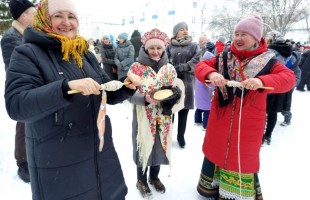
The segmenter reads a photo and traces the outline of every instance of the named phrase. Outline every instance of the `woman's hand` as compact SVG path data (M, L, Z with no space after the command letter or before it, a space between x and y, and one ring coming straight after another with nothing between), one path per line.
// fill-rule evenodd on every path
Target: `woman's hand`
M82 79L72 80L68 82L70 89L74 90L81 91L81 94L85 96L93 94L97 95L101 94L100 91L100 84L99 84L94 80L91 78L84 78Z
M247 79L241 82L241 84L242 84L244 88L251 90L256 90L263 87L263 85L262 81L258 78L251 78Z
M124 81L124 83L129 83L124 85L126 86L126 87L130 89L136 89L136 87L141 85L142 79L140 78L141 77L132 73L128 73L127 76L127 77Z
M226 81L222 75L217 72L211 72L207 77L211 82L214 85L220 87L222 87L226 85Z

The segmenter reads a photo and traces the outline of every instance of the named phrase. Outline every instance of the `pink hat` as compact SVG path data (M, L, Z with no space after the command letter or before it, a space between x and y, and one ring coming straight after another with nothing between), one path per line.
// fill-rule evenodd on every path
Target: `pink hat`
M56 13L60 11L66 11L70 12L75 15L75 16L78 20L78 14L77 9L75 3L71 0L48 0L48 12L50 16L51 16Z
M242 32L250 34L253 37L258 41L260 41L263 35L263 22L261 17L259 16L252 16L243 19L239 21L235 27L234 33L235 32Z
M165 49L165 47L168 43L169 42L169 38L166 33L162 32L159 30L155 28L156 29L152 29L150 32L146 32L141 39L142 44L143 43L146 50L151 46L154 45L158 45L162 46L163 49Z

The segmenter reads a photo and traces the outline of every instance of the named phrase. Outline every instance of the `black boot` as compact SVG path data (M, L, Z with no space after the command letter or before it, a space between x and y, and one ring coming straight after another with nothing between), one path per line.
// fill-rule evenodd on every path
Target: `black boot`
M182 148L185 148L186 142L185 143L184 135L180 135L178 134L177 138L179 146Z
M28 167L28 163L26 162L27 163L20 164L18 169L17 173L21 180L22 179L25 183L29 183L30 181L30 177Z
M282 111L282 113L284 116L284 123L283 121L280 125L285 127L286 126L290 125L291 123L292 113L289 111Z

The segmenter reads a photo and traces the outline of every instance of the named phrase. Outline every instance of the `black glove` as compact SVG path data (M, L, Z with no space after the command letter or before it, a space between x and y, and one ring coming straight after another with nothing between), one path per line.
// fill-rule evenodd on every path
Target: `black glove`
M181 96L181 90L176 86L177 87L169 86L164 86L160 88L163 89L171 89L173 93L172 95L165 99L160 102L161 105L163 109L162 114L165 115L172 115L172 110L171 110L174 105L178 102Z
M188 64L184 63L185 64L180 64L179 67L179 71L183 72L188 71L190 71L190 68Z

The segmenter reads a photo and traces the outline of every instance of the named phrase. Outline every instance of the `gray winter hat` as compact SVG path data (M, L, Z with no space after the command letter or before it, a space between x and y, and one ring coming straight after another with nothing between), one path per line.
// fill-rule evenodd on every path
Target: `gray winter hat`
M118 39L121 39L128 40L128 33L124 32L123 32L118 35Z
M226 40L224 36L219 36L218 41L221 41L219 42L225 43L225 39Z
M102 39L109 39L111 38L107 35L104 35L103 34Z
M173 36L176 36L179 31L183 28L187 28L188 30L188 25L184 22L180 22L174 26L173 29Z

